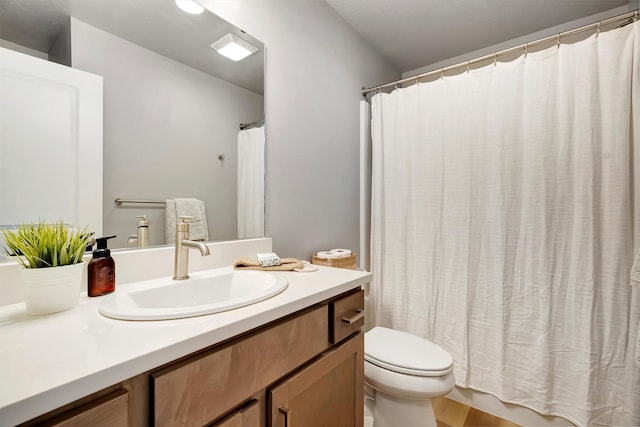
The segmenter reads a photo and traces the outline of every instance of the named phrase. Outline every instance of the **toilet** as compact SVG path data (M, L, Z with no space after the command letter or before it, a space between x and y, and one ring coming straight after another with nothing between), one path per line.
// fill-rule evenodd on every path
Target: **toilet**
M436 422L431 403L432 398L443 396L453 389L455 382L453 371L453 358L448 352L439 346L423 338L400 331L377 326L365 333L365 421L365 425L370 424L373 417L373 427L436 427Z

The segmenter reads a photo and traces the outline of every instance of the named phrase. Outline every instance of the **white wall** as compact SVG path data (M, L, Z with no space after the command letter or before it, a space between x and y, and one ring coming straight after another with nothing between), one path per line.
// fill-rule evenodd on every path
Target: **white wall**
M274 250L281 256L292 256L309 259L314 251L341 247L359 250L359 104L361 87L400 78L400 73L371 48L325 3L319 0L198 0L207 8L264 42L267 50L265 100L266 126L266 235L273 238Z
M205 201L210 240L236 239L236 173L237 135L239 123L262 119L264 97L216 78L155 53L72 18L71 23L72 67L104 76L104 235L118 234L118 238L110 243L110 247L126 247L127 236L136 233L136 215L146 214L150 224L150 245L164 244L164 210L162 206L151 208L144 206L115 207L114 198L162 200L175 197L194 197ZM224 162L217 161L218 154L225 154Z

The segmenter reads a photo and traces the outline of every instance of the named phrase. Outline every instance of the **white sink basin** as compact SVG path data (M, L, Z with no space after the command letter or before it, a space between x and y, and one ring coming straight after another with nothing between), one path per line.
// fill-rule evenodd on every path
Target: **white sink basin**
M190 279L177 281L167 278L127 285L125 290L119 290L105 297L99 307L99 312L104 316L124 320L162 320L183 318L216 313L256 303L276 295L287 288L288 283L285 279L270 273L255 271L246 271L210 270L190 274Z

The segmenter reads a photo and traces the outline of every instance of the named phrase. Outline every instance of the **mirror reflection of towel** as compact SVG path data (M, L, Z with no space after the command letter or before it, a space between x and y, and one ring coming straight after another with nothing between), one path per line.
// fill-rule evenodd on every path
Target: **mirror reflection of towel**
M189 239L196 241L205 241L209 240L206 214L205 203L199 199L191 198L175 198L166 200L165 213L165 228L166 244L175 243L176 226L179 221L179 216L193 216L195 220L189 223Z
M640 251L636 256L633 263L630 275L630 282L632 286L636 286L640 287ZM637 329L636 345L635 350L635 358L634 356L636 366L640 369L640 321L639 321Z
M635 362L637 367L640 368L640 322L639 320L638 326L636 342L635 355Z
M631 271L630 276L631 285L640 287L640 251L639 251L634 260Z

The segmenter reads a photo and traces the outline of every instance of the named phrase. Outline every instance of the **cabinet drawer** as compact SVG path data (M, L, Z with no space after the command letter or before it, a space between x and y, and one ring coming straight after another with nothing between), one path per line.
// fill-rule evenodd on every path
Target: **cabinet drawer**
M101 427L126 427L128 424L128 392L125 390L119 390L108 395L78 407L55 418L43 423L39 423L40 426L61 427L80 427L84 426Z
M353 333L359 330L364 324L364 290L357 290L357 291L330 302L329 306L330 312L330 343L335 344L341 341Z
M222 420L211 425L208 427L260 427L261 424L260 419L260 406L258 401L254 400L251 403L236 411Z
M322 306L247 337L212 350L151 374L152 400L152 415L156 426L201 426L209 423L235 407L254 394L328 348L328 306Z

